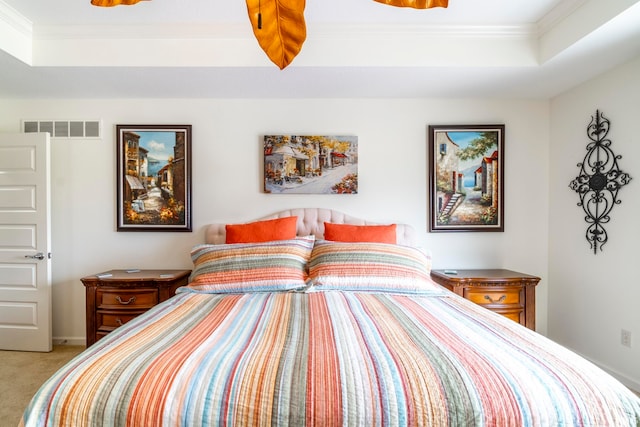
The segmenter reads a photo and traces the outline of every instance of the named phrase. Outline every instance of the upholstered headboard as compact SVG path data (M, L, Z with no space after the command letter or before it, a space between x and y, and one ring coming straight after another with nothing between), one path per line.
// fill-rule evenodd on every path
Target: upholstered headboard
M324 238L324 222L343 224L362 225L375 225L377 223L350 216L335 210L320 208L297 208L278 212L268 216L256 219L259 220L272 219L293 216L297 216L297 236L315 235L318 240ZM205 242L209 244L220 244L225 243L226 235L225 224L211 224L206 228L205 235ZM416 234L414 229L410 225L404 224L397 224L396 228L397 234L397 243L403 245L412 246L416 245Z

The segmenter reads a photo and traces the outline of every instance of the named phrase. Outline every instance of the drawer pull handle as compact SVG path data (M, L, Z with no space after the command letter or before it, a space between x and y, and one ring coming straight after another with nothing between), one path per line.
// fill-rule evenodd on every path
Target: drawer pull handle
M504 301L506 297L506 295L502 295L498 300L494 300L490 295L485 295L484 298L490 302L492 303L496 303Z
M133 296L128 300L126 302L121 299L119 295L115 297L117 298L116 299L120 304L125 305L127 305L132 303L135 302L136 297L134 296Z
M116 318L116 323L120 326L122 326L124 324L120 318Z

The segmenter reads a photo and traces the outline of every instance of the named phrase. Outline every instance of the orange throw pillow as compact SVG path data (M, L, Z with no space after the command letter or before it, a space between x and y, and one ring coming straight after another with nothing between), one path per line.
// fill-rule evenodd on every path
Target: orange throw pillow
M388 243L397 244L396 229L396 224L384 225L357 225L329 223L324 222L325 230L324 236L325 240L343 242L365 242Z
M295 239L296 235L297 216L288 217L259 221L243 224L228 224L225 226L226 230L226 244L237 243L255 243L279 240Z

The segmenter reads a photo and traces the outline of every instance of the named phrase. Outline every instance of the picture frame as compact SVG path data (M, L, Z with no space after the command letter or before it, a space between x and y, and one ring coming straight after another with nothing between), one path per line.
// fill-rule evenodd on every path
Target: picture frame
M117 143L117 231L155 231L192 232L191 185L191 141L192 125L116 125Z
M504 124L482 124L480 125L429 125L428 131L429 193L429 232L504 232L504 142L505 128Z
M278 134L278 135L263 135L264 174L263 179L263 192L270 194L331 194L352 195L358 193L358 137L354 135L302 135Z

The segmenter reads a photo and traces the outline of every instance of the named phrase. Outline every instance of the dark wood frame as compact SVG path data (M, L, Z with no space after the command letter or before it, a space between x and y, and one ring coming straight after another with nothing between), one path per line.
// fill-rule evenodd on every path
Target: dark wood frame
M117 125L117 231L192 231L191 188L191 125ZM148 167L148 147L140 151L141 141L149 137L151 132L158 133L157 137L169 141L173 141L171 162L166 162L157 172L151 173ZM148 198L151 192L155 198L159 194L166 204L158 211L150 210L144 206L144 198Z
M429 125L428 130L429 195L429 232L491 231L504 232L504 142L505 126L501 124L495 125ZM485 152L472 157L478 159L478 169L473 171L474 187L480 189L477 205L486 205L477 208L477 218L466 222L450 223L446 205L454 205L462 197L467 197L465 193L458 191L460 187L465 188L463 183L465 175L461 173L458 154L462 151L457 144L450 139L449 132L460 134L468 133L470 138L480 132L495 133L497 148L487 148ZM447 191L441 189L446 185ZM456 164L456 168L450 167Z

